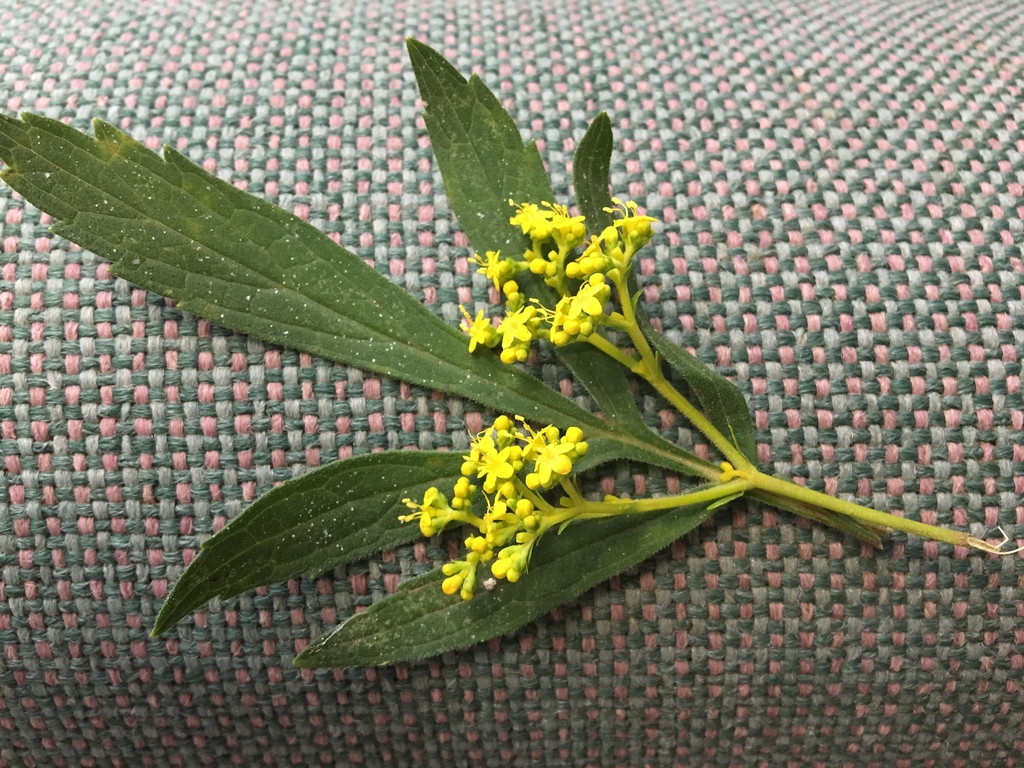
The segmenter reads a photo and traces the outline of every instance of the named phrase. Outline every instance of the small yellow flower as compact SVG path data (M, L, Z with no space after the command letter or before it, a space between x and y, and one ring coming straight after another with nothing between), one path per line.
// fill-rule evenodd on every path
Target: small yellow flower
M531 203L516 204L511 198L508 203L516 208L517 213L508 220L511 225L521 227L523 234L527 235L534 241L541 242L548 239L551 234L551 222L555 214L552 210L541 210L539 206Z
M567 316L572 319L587 315L591 317L598 317L604 313L604 305L610 294L610 287L606 284L604 274L597 273L592 275L587 282L581 286L576 296L571 299L567 312Z
M515 312L507 314L498 327L497 331L502 337L502 346L506 348L513 345L514 341L529 342L534 338L529 322L536 316L536 308L530 305Z
M544 445L536 454L534 458L534 471L526 476L525 482L528 487L535 490L539 488L546 489L551 487L562 478L568 475L572 469L572 460L568 454L573 451L573 445L562 442Z
M506 363L521 362L525 361L529 355L530 344L540 327L543 318L538 314L536 306L523 306L513 312L509 312L499 325L496 332L501 336L502 351L501 360Z
M543 203L549 206L553 214L550 224L550 236L563 254L574 248L582 242L586 233L583 216L570 217L566 206Z
M457 591L464 600L469 600L473 597L477 579L476 575L477 565L480 561L480 554L470 551L465 560L446 563L442 568L442 572L447 578L442 583L442 591L448 595L454 595Z
M516 469L513 463L512 445L499 450L490 436L484 436L473 445L475 449L467 459L467 463L476 464L474 470L478 478L484 478L483 487L487 493L494 493L499 480L508 480L514 476ZM466 474L466 464L463 464L463 473Z
M545 208L529 203L516 204L511 198L509 204L516 207L517 213L509 219L511 225L520 227L524 233L537 243L552 239L563 254L576 247L582 241L586 234L583 216L570 217L566 206L545 202L540 203Z
M425 537L430 537L440 533L448 522L452 519L449 514L451 512L446 497L435 487L431 487L426 492L422 503L415 502L408 498L403 499L403 503L409 508L416 511L407 515L399 516L399 522L411 522L418 519L421 532Z
M477 254L467 260L470 262L476 264L480 267L477 272L484 275L491 280L495 288L500 290L505 282L515 276L525 264L501 258L500 251L486 251L484 259Z
M525 295L520 292L518 283L514 280L509 280L502 286L502 292L505 296L505 302L508 310L514 312L522 308L525 303Z
M648 242L653 235L651 224L658 220L652 217L644 215L638 215L637 211L638 205L633 201L628 201L624 203L618 198L611 198L616 207L603 209L607 212L621 215L615 221L615 226L622 230L623 237L628 244L627 251L630 255Z
M585 339L594 332L604 314L604 305L610 295L611 287L606 283L604 274L598 273L592 275L580 288L575 296L567 296L560 299L554 310L544 318L550 323L548 337L555 346L562 346L574 341Z
M479 310L474 319L464 307L459 305L464 317L462 328L470 337L469 352L474 352L477 346L493 347L497 344L499 336L498 332L487 318L483 309Z
M505 579L514 584L527 571L533 547L537 540L537 536L530 532L523 531L516 535L516 544L506 547L500 551L491 566L492 575L499 579Z
M582 441L583 433L578 427L571 427L563 437L555 426L550 426L535 432L529 426L523 424L529 434L522 455L524 461L532 461L534 465L532 472L526 475L525 483L532 490L549 489L572 471L573 462L586 453L588 446ZM523 519L532 515L532 504L516 506L516 514Z
M477 487L471 484L468 477L461 477L456 483L453 490L454 497L451 502L451 508L459 510L466 510L470 509L476 493Z

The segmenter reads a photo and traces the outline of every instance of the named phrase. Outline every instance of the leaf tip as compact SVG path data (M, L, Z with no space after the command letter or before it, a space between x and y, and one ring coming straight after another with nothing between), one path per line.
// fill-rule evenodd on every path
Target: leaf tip
M417 58L422 61L428 58L432 54L438 55L436 51L427 44L411 35L405 38L406 48L410 58L414 60L414 66Z
M156 620L148 636L152 638L157 638L169 629L171 623L163 614L162 610L158 615Z
M301 669L310 669L317 668L317 664L314 657L316 652L310 654L310 650L316 646L314 645L310 645L299 653L293 660L292 663L293 667Z

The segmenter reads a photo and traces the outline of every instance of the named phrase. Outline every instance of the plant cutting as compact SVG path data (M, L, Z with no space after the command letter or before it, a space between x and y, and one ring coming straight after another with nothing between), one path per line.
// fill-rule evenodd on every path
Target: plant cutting
M472 441L469 453L383 452L330 463L269 491L205 543L162 606L152 634L163 633L214 597L227 598L255 587L325 570L461 525L465 555L401 585L398 591L317 639L295 659L298 666L362 666L425 657L511 631L660 549L706 520L719 507L744 496L837 528L875 546L890 528L995 555L1010 552L966 532L928 525L829 496L759 470L748 407L739 388L674 344L647 320L635 286L634 259L653 237L655 220L609 194L611 124L606 115L597 116L576 149L573 169L578 215L555 199L536 144L523 144L514 122L478 77L464 79L438 52L410 39L409 52L425 106L424 117L449 200L475 252L472 262L505 303L499 319L492 306L464 308L462 327L452 327L313 226L205 172L169 147L160 158L112 126L96 121L94 138L42 116L0 117L0 156L9 167L3 179L56 221L54 232L111 260L118 276L176 301L181 308L244 333L478 402L498 414ZM592 497L579 478L586 471L617 459L645 462L692 478L693 484L679 494L655 498ZM707 461L652 433L637 409L629 377L644 381L688 420L720 454L718 462ZM540 343L551 346L591 397L593 412L555 392L520 368Z

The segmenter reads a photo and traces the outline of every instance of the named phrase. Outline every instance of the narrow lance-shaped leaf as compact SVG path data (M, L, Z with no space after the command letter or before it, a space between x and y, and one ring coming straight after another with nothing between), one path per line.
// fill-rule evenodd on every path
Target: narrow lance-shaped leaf
M610 162L613 146L613 137L610 119L606 112L601 112L594 118L576 149L573 162L573 181L579 212L586 218L592 232L598 233L614 223L613 215L604 209L613 205L609 190L610 186Z
M509 205L510 198L518 202L555 202L549 180L535 142L524 145L514 122L485 84L475 74L466 80L440 53L410 37L407 47L424 105L423 116L444 182L446 195L472 247L480 253L501 250L505 256L519 256L531 245L525 235L508 223L514 211Z
M542 203L556 201L535 142L524 145L514 121L482 81L474 75L467 80L442 56L425 44L409 38L408 49L425 107L424 118L449 200L464 232L477 252L501 251L507 256L519 257L530 245L529 239L508 222L513 212L507 201ZM717 469L657 436L642 422L621 367L611 364L604 354L583 343L560 348L560 357L591 395L600 411L622 440L631 440L632 452L617 455L679 470L701 477L716 477ZM525 273L517 279L526 294L552 308L558 299L552 289ZM594 151L610 155L610 122L598 122L600 145ZM614 456L603 451L589 453L582 466L594 466ZM593 166L596 173L603 163L607 188L607 156ZM598 206L598 232L607 215Z
M402 498L421 499L428 487L437 486L447 493L460 475L462 456L449 453L393 451L337 461L278 486L259 498L206 543L175 585L159 612L152 634L157 636L214 597L227 598L259 586L280 582L305 573L318 574L342 564L421 537L417 524L399 522L398 516L409 512Z
M494 355L469 353L465 336L306 222L209 174L168 147L163 160L115 128L96 121L96 139L42 116L27 114L20 121L0 114L0 158L10 166L2 177L32 203L58 220L53 231L113 261L115 273L149 290L177 299L181 308L258 337L464 397L503 412L513 412L540 423L583 427L594 450L594 461L630 456L668 467L679 465L679 449L647 443L628 433L614 434L602 421L514 366L503 365Z
M448 596L441 591L442 572L436 571L406 582L392 595L318 639L294 660L299 667L346 667L382 665L425 657L478 642L516 629L537 616L568 601L594 585L644 559L696 527L713 513L702 507L682 507L666 512L624 516L606 521L575 523L558 535L549 534L538 545L527 574L514 584L502 581L491 591L478 591L471 601L463 601L458 595Z

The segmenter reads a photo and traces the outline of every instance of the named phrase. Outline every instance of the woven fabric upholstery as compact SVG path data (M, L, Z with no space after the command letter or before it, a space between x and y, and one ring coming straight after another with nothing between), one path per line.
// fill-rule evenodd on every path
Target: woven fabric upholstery
M1023 752L1024 559L980 556L896 534L877 552L837 533L753 504L734 504L669 549L512 635L433 659L376 669L297 671L290 662L311 639L440 561L443 550L429 542L210 605L157 640L147 636L161 602L200 543L275 483L330 461L384 448L462 449L487 414L464 402L231 333L113 277L103 260L48 234L48 219L5 186L0 189L0 445L4 461L0 524L0 766L350 765L355 766L1011 766ZM1024 26L1017 1L745 0L433 3L70 0L0 6L0 108L41 112L86 129L99 116L155 148L166 141L209 170L307 219L455 323L458 305L488 302L487 282L466 264L471 251L452 216L426 139L403 39L412 34L485 79L543 151L560 201L569 202L571 153L592 115L607 109L616 134L613 188L665 222L638 270L649 312L672 338L738 381L754 409L762 468L915 518L989 535L995 525L1024 538L1024 422L1019 358L1024 350L1024 131ZM592 479L609 490L652 494L678 487L680 479L623 463ZM662 435L705 454L706 447L662 400L644 398L645 417ZM544 357L536 373L573 395L566 371Z

